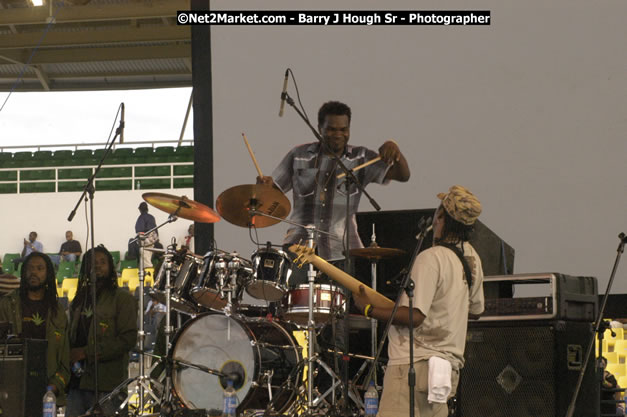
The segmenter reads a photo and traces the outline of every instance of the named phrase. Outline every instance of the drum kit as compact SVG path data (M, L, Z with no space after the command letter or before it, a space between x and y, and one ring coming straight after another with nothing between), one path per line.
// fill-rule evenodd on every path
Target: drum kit
M251 416L308 415L339 415L339 403L352 400L359 410L364 407L356 388L356 378L347 399L342 394L343 382L320 357L320 349L316 350L316 336L324 326L347 313L346 296L340 286L314 282L319 270L350 291L356 291L361 283L323 260L309 260L308 283L297 285L290 280L298 259L270 244L255 251L249 260L237 253L213 248L202 256L177 248L174 241L163 253L163 261L149 294L156 301L166 305L164 334L166 351L161 357L144 351L143 311L140 315L139 347L140 357L140 374L138 378L139 413L159 407L161 413L140 415L177 415L176 410L203 410L210 415L220 415L223 405L223 395L228 380L232 380L238 401L238 415ZM216 201L217 212L205 205L187 198L160 193L144 193L143 199L154 207L170 214L167 224L180 217L197 222L214 223L223 218L236 226L262 228L284 222L296 224L286 219L291 208L288 198L274 186L262 184L234 186L221 194ZM372 261L372 285L376 290L376 262L381 259L402 255L402 250L377 247L374 235L370 247L351 250L351 255ZM144 355L157 358L165 365L165 380L156 381L145 375ZM323 232L311 226L298 225L308 230L307 246L291 247L289 251L314 251L314 234ZM143 254L145 243L140 235L140 305L143 305L144 277ZM330 387L315 387L316 377L321 373L330 375ZM268 308L242 303L244 293L255 299L265 301ZM372 351L376 348L376 321L372 320ZM386 304L390 300L373 291ZM181 323L181 314L191 318ZM153 404L145 401L146 391ZM361 357L371 361L374 357ZM174 313L179 320L172 320Z

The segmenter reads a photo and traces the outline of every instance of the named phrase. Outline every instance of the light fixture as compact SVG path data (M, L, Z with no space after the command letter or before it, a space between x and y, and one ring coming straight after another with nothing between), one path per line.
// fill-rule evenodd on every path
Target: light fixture
M38 6L43 6L44 4L44 0L30 0L33 6L37 7Z

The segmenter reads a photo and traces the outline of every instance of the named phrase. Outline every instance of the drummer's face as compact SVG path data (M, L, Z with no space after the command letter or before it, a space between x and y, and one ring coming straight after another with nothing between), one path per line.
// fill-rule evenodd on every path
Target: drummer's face
M350 123L347 115L326 115L324 123L318 127L320 132L329 145L333 153L340 155L344 152L345 147L349 140L350 132Z

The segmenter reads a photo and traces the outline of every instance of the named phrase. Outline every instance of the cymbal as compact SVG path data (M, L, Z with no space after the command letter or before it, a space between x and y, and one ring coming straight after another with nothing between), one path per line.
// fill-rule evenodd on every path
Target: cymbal
M215 223L220 220L220 216L211 208L203 204L190 199L185 196L180 197L163 193L152 192L141 195L145 201L154 207L170 214L174 214L179 217L201 223Z
M144 250L156 253L165 253L165 249L149 247L145 247Z
M245 227L253 226L261 228L273 225L287 217L291 210L291 205L287 197L278 189L271 185L257 184L250 184L231 187L219 195L216 201L216 207L219 214L226 220L235 225ZM251 216L250 210L256 210L281 219L278 220L260 215Z
M349 253L352 256L364 258L369 259L383 259L396 257L404 255L406 253L404 250L393 248L386 248L377 246L373 247L369 247L363 248L358 248L350 250Z

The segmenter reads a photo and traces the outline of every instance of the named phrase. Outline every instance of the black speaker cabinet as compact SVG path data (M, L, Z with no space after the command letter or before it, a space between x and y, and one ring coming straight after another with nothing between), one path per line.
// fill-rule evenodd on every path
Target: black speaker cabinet
M3 341L0 345L0 416L41 417L43 412L43 397L45 393L47 381L46 369L46 358L47 342L43 340L27 340L17 343L7 343Z
M548 321L544 322L514 321L510 322L473 322L469 325L465 355L465 365L461 373L458 395L458 416L465 417L562 417L566 415L583 363L583 358L592 333L592 324L583 322ZM588 363L574 413L578 417L597 417L599 412L599 387L595 375L594 359Z

